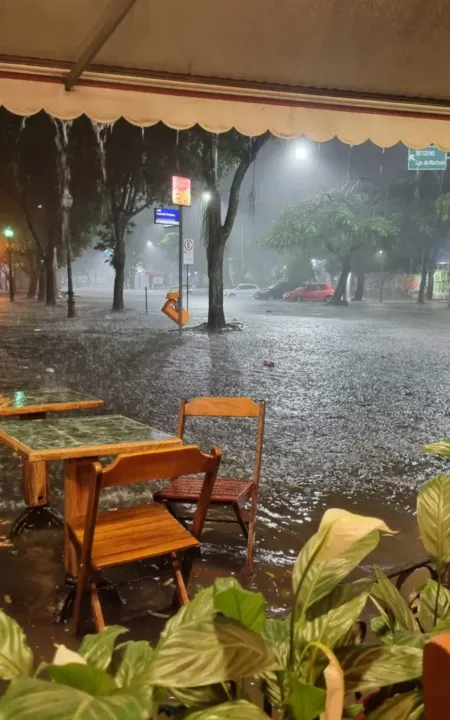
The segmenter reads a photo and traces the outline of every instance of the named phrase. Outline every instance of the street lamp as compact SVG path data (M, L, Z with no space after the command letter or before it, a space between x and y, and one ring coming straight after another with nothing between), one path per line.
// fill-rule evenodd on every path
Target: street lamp
M153 242L150 240L148 240L146 244L148 248L152 248L153 246Z
M379 250L377 254L381 259L381 268L380 289L380 304L383 300L383 295L384 273L384 262L385 254L383 250Z
M67 187L65 187L61 200L61 203L63 211L62 223L63 241L66 247L67 269L68 299L67 298L68 308L68 318L72 318L76 316L75 309L75 303L73 287L72 266L72 258L70 234L70 225L69 221L70 217L70 210L73 204L73 199Z
M15 298L15 292L13 272L12 259L12 245L11 241L15 234L13 229L9 226L4 229L3 233L7 241L8 263L8 276L9 292L10 302L13 302Z
M211 200L212 196L211 192L209 191L204 191L202 194L202 201L206 204Z
M295 156L297 160L301 160L303 161L308 159L310 154L310 150L309 147L306 142L302 141L303 142L298 143L295 148Z

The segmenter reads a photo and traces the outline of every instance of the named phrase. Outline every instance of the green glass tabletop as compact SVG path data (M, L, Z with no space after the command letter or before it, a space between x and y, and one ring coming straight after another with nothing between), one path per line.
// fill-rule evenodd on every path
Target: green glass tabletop
M179 439L175 437L120 415L106 416L59 418L48 420L36 420L32 422L10 421L0 423L0 439L21 451L27 450L31 453L48 453L50 458L52 453L56 452L62 457L67 450L67 458L76 456L71 450L78 448L104 448L104 454L113 453L116 446L122 448L128 444L150 444L154 442L169 442L180 443Z
M10 389L0 388L0 417L4 416L24 414L31 410L34 412L49 412L53 409L58 411L58 406L65 406L61 409L70 409L99 407L104 404L102 400L98 400L65 388L44 390L22 389Z

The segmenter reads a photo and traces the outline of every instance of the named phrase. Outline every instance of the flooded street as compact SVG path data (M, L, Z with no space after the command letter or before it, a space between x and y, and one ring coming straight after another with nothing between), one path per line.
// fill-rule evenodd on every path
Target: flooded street
M353 305L347 308L251 301L228 301L226 317L243 322L244 330L211 336L188 329L180 337L159 312L161 294L149 298L149 314L145 316L141 293L126 295L127 312L117 315L109 313L109 296L78 296L78 318L67 325L64 302L53 312L19 300L12 309L5 298L0 298L0 358L3 381L16 389L64 387L105 399L105 413L125 415L168 432L174 432L180 399L203 395L246 395L267 401L266 427L259 503L254 584L266 594L273 613L289 604L290 566L306 538L313 532L325 508L341 507L360 513L379 516L400 533L395 539L383 539L372 559L390 571L421 559L414 514L416 490L427 476L446 467L444 462L420 453L421 444L450 436L449 384L450 312L443 303L419 307L413 302ZM62 582L61 533L56 531L34 532L10 547L1 547L3 573L0 582L0 598L7 596L12 604L4 607L27 625L50 623L55 581ZM250 421L194 421L187 427L187 438L207 450L214 443L224 450L223 472L236 477L251 469L255 429ZM242 573L246 551L237 527L211 525L205 535L206 547L195 569L193 584L209 584L217 574ZM20 459L0 446L0 505L4 526L23 509ZM109 507L132 502L148 489L140 485L108 494ZM52 502L62 508L62 466L51 465ZM191 297L192 326L205 318L206 297ZM26 573L32 574L28 596L20 597ZM155 607L163 600L158 583L152 585ZM66 630L49 625L52 637L60 637ZM263 366L268 359L275 367Z

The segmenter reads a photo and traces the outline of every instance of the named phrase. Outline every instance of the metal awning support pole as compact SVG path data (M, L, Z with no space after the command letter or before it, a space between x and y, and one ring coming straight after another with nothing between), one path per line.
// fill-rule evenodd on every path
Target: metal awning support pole
M108 12L94 28L85 41L83 50L67 76L64 80L65 88L68 92L72 89L83 72L107 41L127 15L137 0L116 0Z

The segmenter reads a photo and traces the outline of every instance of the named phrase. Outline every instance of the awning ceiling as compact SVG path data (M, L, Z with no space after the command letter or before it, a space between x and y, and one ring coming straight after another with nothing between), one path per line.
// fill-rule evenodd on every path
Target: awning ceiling
M98 122L111 122L121 116L138 125L151 125L161 120L172 127L182 129L197 123L217 133L235 127L246 135L257 135L268 129L278 136L289 138L304 134L321 142L336 136L352 145L369 139L385 148L400 141L417 148L433 143L450 151L450 12L444 0L335 0L129 0L2 0L0 11L0 104L23 116L43 109L59 118L70 119L84 113ZM70 89L63 87L71 70Z

